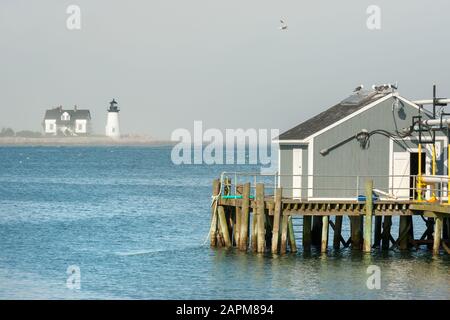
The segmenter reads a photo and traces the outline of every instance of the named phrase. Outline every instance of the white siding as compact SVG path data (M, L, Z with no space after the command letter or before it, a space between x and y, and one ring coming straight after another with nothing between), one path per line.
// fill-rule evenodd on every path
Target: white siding
M75 132L78 133L86 133L87 127L87 120L79 119L77 119L75 125Z
M56 120L54 119L48 119L50 120L45 120L45 133L50 134L56 134Z

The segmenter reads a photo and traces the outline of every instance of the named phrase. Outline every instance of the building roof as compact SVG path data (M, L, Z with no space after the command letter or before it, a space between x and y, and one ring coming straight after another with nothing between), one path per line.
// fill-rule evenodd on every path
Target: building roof
M78 119L86 120L90 120L91 118L90 111L87 109L71 109L73 110L62 109L61 107L57 107L57 108L46 110L45 117L44 115L44 120L55 119L61 121L61 115L65 112L67 112L70 116L70 121L74 121Z
M365 91L361 90L321 113L286 131L279 136L277 140L303 140L317 132L348 116L357 111L389 94L391 92L385 92Z

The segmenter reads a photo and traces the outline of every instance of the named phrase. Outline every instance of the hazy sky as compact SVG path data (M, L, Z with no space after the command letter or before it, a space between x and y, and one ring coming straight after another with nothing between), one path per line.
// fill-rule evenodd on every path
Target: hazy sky
M128 1L94 0L52 1L1 0L0 5L0 112L0 127L10 126L17 130L24 129L40 130L45 108L61 105L71 107L75 104L92 112L94 131L104 133L107 103L114 97L120 103L122 132L146 134L166 140L175 128L193 128L193 120L203 120L206 128L272 128L287 129L345 98L360 82L369 87L374 83L399 82L399 93L410 99L430 98L432 83L436 83L441 96L450 98L450 1L375 0L331 1L164 0ZM381 6L381 30L373 31L366 28L366 8L372 4ZM81 30L69 31L66 27L67 5L78 4L81 9ZM279 30L279 17L284 17L288 24L287 32Z

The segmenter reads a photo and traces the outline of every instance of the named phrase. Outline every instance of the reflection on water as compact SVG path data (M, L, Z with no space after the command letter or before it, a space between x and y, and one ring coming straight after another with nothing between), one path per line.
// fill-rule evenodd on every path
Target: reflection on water
M220 297L233 298L234 292L239 292L239 298L311 299L450 299L450 289L449 259L445 257L434 258L425 252L411 252L407 253L393 252L378 252L371 254L365 254L347 249L330 252L327 256L316 252L310 253L280 256L276 255L246 254L235 250L215 249L213 257L215 271L218 283L227 283L226 288L220 293ZM369 290L366 285L368 276L367 267L371 265L378 265L381 270L381 289ZM242 288L242 282L252 284Z

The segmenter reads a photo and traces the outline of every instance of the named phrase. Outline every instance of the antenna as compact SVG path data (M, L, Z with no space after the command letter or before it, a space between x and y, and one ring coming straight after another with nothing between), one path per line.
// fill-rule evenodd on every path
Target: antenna
M436 116L436 101L437 103L436 98L436 84L433 84L433 117L435 120Z

